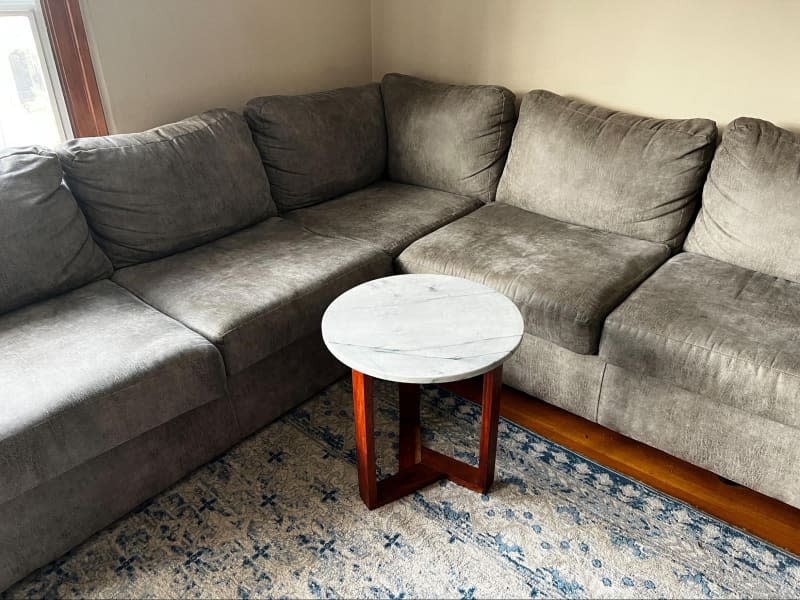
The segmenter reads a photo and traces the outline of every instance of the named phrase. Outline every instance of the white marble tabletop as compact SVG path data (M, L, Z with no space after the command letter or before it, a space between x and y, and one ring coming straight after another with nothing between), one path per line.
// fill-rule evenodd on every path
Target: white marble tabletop
M322 320L322 335L327 346L334 356L349 367L376 378L403 383L437 383L460 380L485 373L501 364L519 346L523 332L523 320L518 309L508 298L486 286L457 277L421 274L392 276L367 282L342 294L327 309Z

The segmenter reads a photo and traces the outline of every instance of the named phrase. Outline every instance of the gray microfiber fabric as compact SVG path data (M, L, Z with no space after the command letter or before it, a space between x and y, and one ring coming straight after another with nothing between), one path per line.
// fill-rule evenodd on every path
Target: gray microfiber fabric
M800 135L778 127L768 122L752 118L738 118L729 126L714 159L704 190L701 210L686 240L684 249L795 282L800 282L800 169Z
M609 428L796 507L800 507L800 430L688 391L655 378L638 375L612 365L607 365L599 406L598 422Z
M51 151L36 147L6 149L0 152L0 289L0 314L44 298L76 288L84 284L109 276L112 271L111 263L92 239L85 219L68 189L63 185L61 168L57 156Z
M515 121L515 98L512 92L500 86L472 85L449 85L398 74L386 74L382 80L381 87L385 109L388 138L388 178L394 181L428 187L474 198L486 202L494 200L497 184L504 165Z
M391 273L391 258L372 246L352 241L315 235L296 224L277 217L193 250L115 272L113 279L159 310L171 316L218 345L224 357L228 373L232 376L293 342L319 329L323 312L338 295L360 283Z
M96 456L225 393L225 373L221 355L211 343L147 305L107 279L0 317L0 381L2 385L0 414L0 504Z
M228 378L229 397L243 437L256 431L289 410L300 404L328 385L345 375L349 370L330 354L322 339L321 331L317 330L312 333L293 342L279 351Z
M295 96L271 96L252 99L247 103L245 114L270 181L273 196L281 212L312 205L361 188L383 177L386 165L386 129L379 85L374 84Z
M789 426L800 427L800 285L703 256L686 252L673 258L648 279L606 320L599 354L611 363L637 373L658 378L719 402Z
M507 163L497 191L497 200L563 221L679 247L695 211L696 205L715 147L716 129L715 122L705 119L663 120L646 118L614 111L569 99L543 90L529 92L523 99Z
M432 189L386 181L380 181L363 189L312 207L285 213L285 218L292 220L319 234L356 240L371 243L393 257L397 255L411 243L434 230L482 206L480 201L470 198Z
M506 384L591 421L596 421L597 404L606 363L596 355L577 354L556 344L525 332L519 347L503 365L503 379Z
M224 396L176 417L96 457L81 463L63 474L0 504L0 591L37 568L59 557L82 542L95 532L110 524L187 474L215 457L239 440L240 436L228 399Z
M462 277L485 284L507 295L519 307L525 322L525 331L580 354L596 354L602 324L605 318L635 287L669 257L668 246L561 222L505 204L491 204L483 207L432 233L411 245L398 257L396 264L399 271L411 273L439 273Z
M247 435L313 396L344 374L344 367L328 353L318 331L297 341L229 379L229 394L188 411L5 502L0 502L0 591L39 566L57 558L98 530L104 527L227 449Z
M141 133L70 140L58 151L68 184L81 206L98 241L117 268L154 259L210 241L276 214L266 177L248 128L242 117L230 111L219 109Z

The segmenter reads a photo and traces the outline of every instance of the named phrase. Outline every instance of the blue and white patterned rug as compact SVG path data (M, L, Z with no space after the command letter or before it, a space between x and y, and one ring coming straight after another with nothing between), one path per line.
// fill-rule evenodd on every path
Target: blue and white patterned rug
M62 558L36 572L7 592L8 597L451 597L643 597L800 597L800 560L661 493L603 467L507 421L501 422L496 484L487 498L449 483L440 483L372 513L358 499L349 383L343 380L142 506ZM428 387L423 398L424 437L429 445L474 464L479 410L475 405L436 387ZM397 386L377 381L376 437L380 464L388 475L396 465Z

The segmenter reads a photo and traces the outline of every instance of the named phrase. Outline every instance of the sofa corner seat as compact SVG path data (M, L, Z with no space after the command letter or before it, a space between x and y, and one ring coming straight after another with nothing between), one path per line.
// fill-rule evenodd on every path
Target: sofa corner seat
M483 205L481 201L472 198L434 189L382 180L359 190L311 207L295 210L282 215L287 219L293 221L318 234L370 243L394 258L414 241Z

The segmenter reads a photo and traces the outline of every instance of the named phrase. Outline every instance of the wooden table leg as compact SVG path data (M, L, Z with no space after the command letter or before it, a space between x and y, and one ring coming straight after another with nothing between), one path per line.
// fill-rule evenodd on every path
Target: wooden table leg
M401 467L398 473L380 482L377 481L374 433L374 412L373 379L368 375L352 370L356 451L358 466L359 491L362 499L368 508L372 510L402 497L436 481L445 475L420 462L419 409L419 386L408 386L401 384L401 432L400 438L402 461L405 467Z
M374 413L373 380L369 375L352 370L356 446L360 495L367 507L371 510L411 493L443 477L481 493L487 493L493 484L500 408L500 394L502 383L502 365L483 375L482 407L479 460L477 468L421 445L420 424L420 387L415 384L399 384L400 403L399 472L381 482L377 482L374 431Z
M375 508L378 504L374 432L374 411L373 378L353 369L352 375L355 427L355 435L358 469L359 491L362 499L369 509Z
M417 384L399 383L399 413L400 417L399 430L399 466L400 470L406 469L420 462L421 458L420 413L420 386Z
M479 463L477 468L458 460L426 447L422 447L422 463L444 473L449 480L479 493L486 494L493 485L498 432L500 405L500 395L502 383L502 365L483 375L482 407L479 455Z
M493 482L494 478L500 408L500 397L502 385L502 365L483 375L481 432L477 486L482 488L483 493L487 493Z

